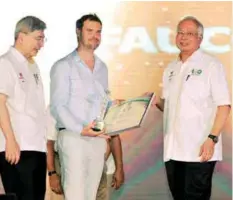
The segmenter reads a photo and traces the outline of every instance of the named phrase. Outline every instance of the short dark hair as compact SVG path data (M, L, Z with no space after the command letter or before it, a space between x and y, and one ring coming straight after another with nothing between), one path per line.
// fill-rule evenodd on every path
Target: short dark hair
M83 15L81 18L76 21L76 29L77 29L81 30L83 27L85 21L88 20L98 22L102 25L102 23L99 17L95 14L86 14L88 15Z

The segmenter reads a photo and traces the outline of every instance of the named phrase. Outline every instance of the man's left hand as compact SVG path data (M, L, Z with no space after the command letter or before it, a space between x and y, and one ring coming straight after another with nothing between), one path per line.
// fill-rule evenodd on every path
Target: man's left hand
M56 175L58 174L53 174L53 175L49 177L49 181L51 190L57 194L63 194L63 192L61 184L60 176Z
M123 168L121 169L116 169L116 170L113 175L112 182L111 186L115 189L117 189L115 190L119 189L124 182L124 172Z
M208 138L207 138L205 142L202 145L200 149L199 157L200 155L201 157L201 162L205 162L211 159L214 153L214 148L215 144L212 139Z

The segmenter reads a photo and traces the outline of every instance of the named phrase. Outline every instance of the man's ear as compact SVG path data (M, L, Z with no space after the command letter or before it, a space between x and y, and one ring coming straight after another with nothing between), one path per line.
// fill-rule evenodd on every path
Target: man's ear
M77 38L78 37L80 37L80 29L76 29Z
M17 37L17 41L21 43L23 42L24 37L24 33L20 32Z

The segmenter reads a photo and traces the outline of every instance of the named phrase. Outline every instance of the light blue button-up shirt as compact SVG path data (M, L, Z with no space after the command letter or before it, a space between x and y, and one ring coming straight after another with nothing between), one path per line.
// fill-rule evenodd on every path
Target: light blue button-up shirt
M80 134L82 130L85 126L91 122L99 115L101 111L101 107L103 100L108 92L108 71L106 65L95 55L95 63L93 72L90 70L86 64L82 61L78 55L76 50L70 54L55 63L52 68L50 74L51 79L51 83L50 94L51 92L50 101L51 113L56 120L58 129L63 127L70 131L72 131Z

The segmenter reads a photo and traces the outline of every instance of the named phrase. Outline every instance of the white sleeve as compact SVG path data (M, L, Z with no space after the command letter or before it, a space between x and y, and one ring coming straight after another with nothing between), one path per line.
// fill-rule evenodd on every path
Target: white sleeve
M70 83L69 79L70 73L69 69L70 67L68 63L66 62L56 62L58 63L54 64L52 68L50 73L51 77L50 88L50 109L51 113L56 120L62 123L62 124L67 130L75 132L79 134L80 135L82 130L85 125L84 123L83 125L84 120L81 115L79 118L73 115L73 113L70 109L68 105L70 94L69 89L70 91ZM78 103L77 107L80 106L81 107L83 105L79 104Z
M57 139L56 121L55 120L51 114L50 111L49 106L46 113L47 130L47 140L49 140L56 141Z
M222 64L218 62L214 62L216 63L213 63L211 69L210 80L211 94L214 102L217 106L224 105L230 105L230 98L228 86L227 80L224 68Z
M12 97L14 95L15 81L12 72L12 66L6 60L2 59L0 61L0 93L7 95L8 97Z

